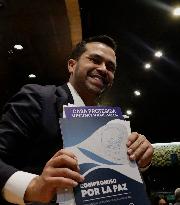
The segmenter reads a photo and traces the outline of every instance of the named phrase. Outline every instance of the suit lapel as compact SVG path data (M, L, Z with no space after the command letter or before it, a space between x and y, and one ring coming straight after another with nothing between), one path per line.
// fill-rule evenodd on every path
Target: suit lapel
M63 105L68 105L68 103L74 104L74 101L70 91L67 85L68 84L63 84L65 85L59 86L57 87L56 92L56 97L57 95L56 102L57 108L59 116L59 118L62 118L63 116Z

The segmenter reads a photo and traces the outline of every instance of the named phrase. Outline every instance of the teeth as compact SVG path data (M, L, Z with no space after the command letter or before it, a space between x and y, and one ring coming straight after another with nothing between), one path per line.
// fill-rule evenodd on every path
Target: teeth
M102 78L96 77L93 78L96 80L101 80L99 81L103 82Z
M99 77L95 77L93 78L98 79L102 80L103 79Z
M96 76L98 75L92 77L96 78L101 79L103 78L100 76Z
M106 84L105 80L102 76L96 75L92 75L91 77L97 80L99 80L104 84L105 83Z

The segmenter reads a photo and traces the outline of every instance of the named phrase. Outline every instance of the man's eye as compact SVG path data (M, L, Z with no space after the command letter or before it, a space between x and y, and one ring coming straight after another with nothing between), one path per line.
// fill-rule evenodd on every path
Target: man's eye
M99 64L100 62L100 60L95 58L89 58L89 60L96 64Z
M114 72L115 72L115 66L111 65L108 65L107 68L109 71Z

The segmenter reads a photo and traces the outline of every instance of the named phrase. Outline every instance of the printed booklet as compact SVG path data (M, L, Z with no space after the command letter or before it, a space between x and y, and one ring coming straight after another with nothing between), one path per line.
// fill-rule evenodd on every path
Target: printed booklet
M64 143L64 147L73 152L77 156L81 174L85 177L85 181L74 188L74 194L69 192L66 197L69 202L68 204L85 205L98 205L102 204L117 205L142 205L150 205L145 189L145 186L142 180L136 163L129 160L127 154L127 148L126 146L127 138L130 133L130 124L128 121L124 121L121 113L120 108L106 107L93 107L65 107L64 112L66 118L60 119L60 125Z

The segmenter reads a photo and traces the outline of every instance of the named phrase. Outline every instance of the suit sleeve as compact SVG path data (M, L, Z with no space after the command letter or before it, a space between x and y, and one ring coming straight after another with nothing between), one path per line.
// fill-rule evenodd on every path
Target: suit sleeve
M41 117L41 112L42 108L41 103L41 98L39 92L40 88L36 85L26 85L5 105L0 123L0 189L1 191L10 176L20 169L23 157L23 150L27 147L31 137L33 133L32 133L35 128L37 129L40 125L39 125Z

